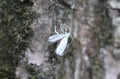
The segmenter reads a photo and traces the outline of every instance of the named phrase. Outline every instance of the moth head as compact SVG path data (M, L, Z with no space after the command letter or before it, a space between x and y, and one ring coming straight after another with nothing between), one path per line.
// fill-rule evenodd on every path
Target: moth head
M69 33L64 34L67 36L65 37L68 37L72 35Z

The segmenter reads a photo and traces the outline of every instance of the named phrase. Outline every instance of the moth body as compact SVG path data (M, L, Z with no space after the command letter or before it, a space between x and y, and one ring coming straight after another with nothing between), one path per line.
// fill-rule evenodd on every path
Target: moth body
M70 27L69 29L68 25L64 24L61 24L60 27L62 33L61 34L57 32L56 28L55 26L55 31L56 35L53 35L48 38L48 42L53 43L60 41L60 42L57 47L55 51L56 54L60 56L63 56L64 54L65 48L67 47L68 39L70 36ZM68 32L68 30L69 30L69 31Z

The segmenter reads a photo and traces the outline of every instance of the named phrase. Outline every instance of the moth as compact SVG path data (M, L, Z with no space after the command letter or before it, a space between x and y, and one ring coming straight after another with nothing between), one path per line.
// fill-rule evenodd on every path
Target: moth
M68 39L71 35L70 33L70 29L68 25L64 24L61 24L60 27L62 33L58 33L55 27L55 31L56 35L53 35L48 38L48 42L52 43L56 43L56 42L60 41L60 42L57 47L55 51L56 54L60 56L63 56L64 54L65 48L67 47Z

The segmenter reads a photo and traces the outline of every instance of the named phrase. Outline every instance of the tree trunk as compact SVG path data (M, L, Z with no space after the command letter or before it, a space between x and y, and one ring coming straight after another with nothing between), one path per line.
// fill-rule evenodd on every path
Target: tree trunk
M20 78L21 79L119 79L120 66L119 57L118 55L120 54L119 47L119 36L120 30L118 30L119 28L119 8L120 2L114 1L113 2L108 0L33 0L34 4L32 7L31 11L35 12L37 18L33 20L33 22L30 27L31 27L34 33L33 37L31 39L30 45L26 48L25 55L20 61L17 67L16 68L16 76ZM61 56L57 55L55 51L59 43L55 43L51 44L48 42L48 38L53 35L56 35L55 30L56 27L57 32L61 32L62 27L61 29L60 25L63 24L67 24L71 30L70 35L71 33L71 35L68 40L68 45L67 45L63 56Z
M109 28L111 28L111 23L108 16L106 15L107 9L105 5L106 3L105 1L93 0L77 0L73 1L71 0L67 1L61 0L53 0L49 1L39 0L35 0L35 5L33 10L36 10L38 17L37 21L34 22L32 26L34 30L35 35L34 36L31 47L34 52L35 53L39 53L41 57L38 57L38 59L41 58L38 62L42 64L40 66L44 72L43 76L43 78L47 76L45 75L50 75L46 77L52 79L81 79L79 78L88 79L99 79L103 78L104 73L102 65L102 61L99 57L99 55L101 47L105 47L107 44L111 44L111 40L107 40L112 38L111 31L109 34ZM55 34L55 26L59 32L60 28L60 24L64 24L64 23L68 25L71 29L71 34L73 39L72 44L68 46L64 53L65 53L64 56L59 56L55 54L55 50L57 46L53 44L54 45L49 45L48 41L48 37ZM28 51L24 53L31 53L29 52ZM46 62L45 59L49 59ZM34 64L38 64L36 63L34 62ZM41 72L39 73L43 73L43 72Z

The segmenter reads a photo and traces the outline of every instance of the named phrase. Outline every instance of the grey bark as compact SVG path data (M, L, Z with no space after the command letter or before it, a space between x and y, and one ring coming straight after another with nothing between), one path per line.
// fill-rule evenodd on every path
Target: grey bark
M37 18L31 26L32 27L34 32L34 36L32 39L30 48L28 48L26 52L25 52L27 60L26 61L28 62L27 66L31 67L31 64L33 64L32 66L37 73L36 72L35 77L37 77L40 79L104 79L109 79L105 76L107 75L109 76L110 74L115 75L114 79L118 79L117 78L119 71L115 70L117 66L118 69L119 68L119 64L117 64L116 60L113 58L111 54L116 48L115 49L116 44L114 45L113 46L114 36L117 34L113 33L117 30L113 30L112 19L114 19L112 16L111 12L112 8L108 8L107 2L108 4L110 3L106 0L69 0L65 1L61 0L34 0L34 3L33 10L36 11L38 17ZM65 53L64 51L65 55L61 57L62 56L57 56L54 51L57 47L54 45L49 45L48 41L48 37L55 34L54 29L56 25L58 31L60 28L60 24L62 24L65 23L69 25L71 29L71 33L73 40L71 45L66 48ZM114 69L114 74L111 73L107 73L109 69L111 70L110 72ZM108 68L105 67L114 64L112 67L113 69ZM101 52L105 59L102 59L100 55L101 55ZM31 74L28 71L29 75ZM114 50L112 51L109 50Z

